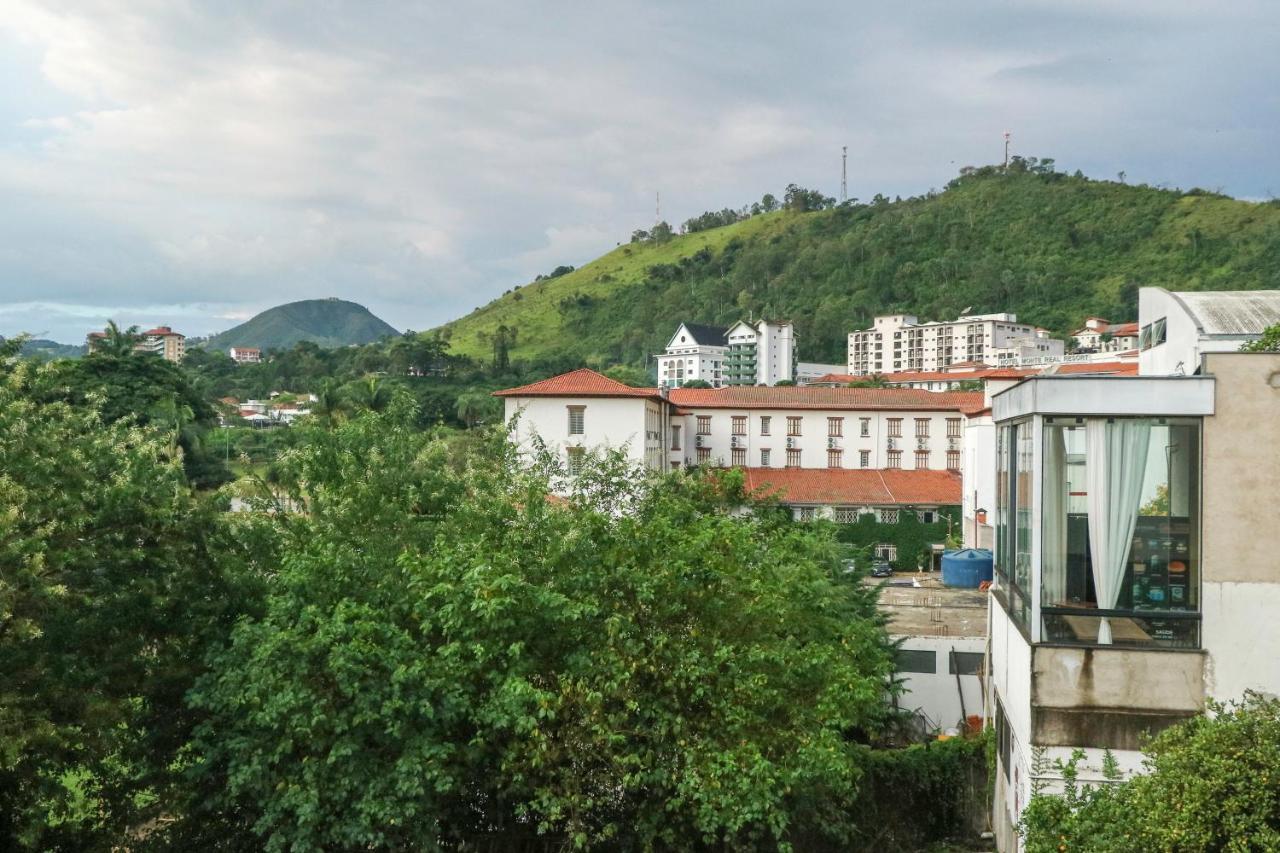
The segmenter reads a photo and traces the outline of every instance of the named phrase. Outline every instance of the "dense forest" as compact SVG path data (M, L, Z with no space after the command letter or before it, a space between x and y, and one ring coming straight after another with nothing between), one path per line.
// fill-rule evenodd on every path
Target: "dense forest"
M876 313L904 310L928 319L948 319L968 308L979 312L1009 311L1064 335L1088 315L1135 319L1137 289L1146 284L1178 289L1251 289L1280 287L1280 202L1250 203L1199 189L1182 191L1091 179L1054 170L1053 161L1016 158L1009 168L967 169L943 190L907 199L835 202L790 186L794 199L705 214L686 222L683 233L637 231L637 239L580 268L518 288L442 328L455 353L488 361L499 351L513 361L553 358L599 365L644 365L681 320L728 325L745 314L791 319L798 327L802 360L843 362L847 332L866 325Z

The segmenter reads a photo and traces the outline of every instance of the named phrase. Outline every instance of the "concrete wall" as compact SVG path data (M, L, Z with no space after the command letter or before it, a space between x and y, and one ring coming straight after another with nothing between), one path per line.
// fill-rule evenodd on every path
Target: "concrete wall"
M1204 656L1198 653L1137 649L1039 646L1033 650L1031 696L1031 742L1037 746L1084 747L1137 750L1147 733L1154 733L1204 710Z
M1008 769L998 761L993 806L992 822L996 832L998 850L1018 850L1013 829L1020 817L1021 810L1030 799L1033 761L1030 743L1031 718L1030 697L1031 647L1008 617L996 596L991 595L989 608L990 656L991 670L990 675L988 717L994 719L996 699L1001 703L1012 732L1012 744Z
M1180 368L1185 375L1193 375L1199 364L1199 343L1200 333L1194 320L1182 304L1170 293L1161 288L1149 287L1139 289L1139 329L1162 318L1166 320L1166 343L1139 352L1139 374L1145 376L1174 375Z
M950 651L983 654L986 644L985 637L936 637L912 636L904 639L900 649L932 652L935 656L935 673L899 673L906 690L898 699L898 707L918 713L926 719L931 730L945 731L948 727L958 727L967 715L984 716L981 678L974 675L960 675L958 685L956 676L950 672Z
M1280 479L1280 354L1225 353L1204 355L1204 370L1216 379L1215 413L1203 422L1202 526L1202 644L1208 655L1206 679L1210 694L1217 699L1238 699L1247 688L1280 694L1280 574L1280 512L1271 498Z

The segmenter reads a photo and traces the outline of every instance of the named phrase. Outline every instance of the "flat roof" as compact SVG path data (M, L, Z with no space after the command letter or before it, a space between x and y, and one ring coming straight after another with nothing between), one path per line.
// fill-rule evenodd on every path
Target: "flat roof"
M889 620L887 631L894 636L958 637L987 637L988 591L943 586L938 573L896 573L881 590L877 607ZM878 579L868 578L863 581L876 587L883 582ZM913 581L919 582L919 587L911 585Z
M992 396L993 419L997 422L1035 414L1077 416L1205 416L1214 414L1214 378L1210 376L1141 376L1039 375L1025 380Z

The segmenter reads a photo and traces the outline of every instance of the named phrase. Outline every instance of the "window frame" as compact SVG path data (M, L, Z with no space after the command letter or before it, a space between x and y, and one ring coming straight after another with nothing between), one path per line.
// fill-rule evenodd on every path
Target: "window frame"
M572 436L578 436L585 435L585 415L586 405L566 405L567 417L567 435ZM577 429L575 431L575 416L576 422Z

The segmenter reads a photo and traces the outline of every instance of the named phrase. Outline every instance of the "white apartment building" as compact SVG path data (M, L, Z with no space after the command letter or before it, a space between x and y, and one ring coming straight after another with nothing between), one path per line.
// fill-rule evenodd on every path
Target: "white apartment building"
M1139 289L1139 367L1141 375L1188 375L1198 372L1203 354L1215 352L1235 352L1245 342L1257 339L1265 329L1280 322L1280 290L1173 292L1155 286Z
M974 362L991 365L1002 365L1027 357L1060 358L1064 352L1063 342L1050 337L1047 331L1018 321L1015 314L1000 313L980 315L964 315L955 321L920 323L914 315L899 314L876 317L871 328L849 333L847 371L854 375L888 374L901 371L936 371L957 363Z
M1143 302L1163 317L1142 313L1144 332L1165 319L1163 346L1178 350L1183 374L1121 377L1036 376L994 396L996 580L990 603L989 715L994 717L998 749L993 818L1000 850L1017 850L1015 827L1036 783L1057 791L1062 776L1049 763L1083 749L1082 782L1099 780L1105 751L1110 750L1125 773L1140 772L1142 737L1205 711L1207 700L1239 699L1246 690L1280 693L1280 571L1280 530L1268 495L1280 479L1280 455L1269 451L1280 439L1280 354L1200 351L1194 363L1187 360L1199 345L1221 345L1232 332L1237 298L1176 313L1167 294ZM1181 324L1202 318L1194 335Z
M575 474L588 452L621 449L630 461L661 472L668 469L670 405L657 388L633 388L588 369L581 369L524 386L495 392L505 403L504 421L509 422L518 415L513 439L524 454L533 455L539 442L563 461L569 474Z
M670 464L677 467L704 464L767 468L876 469L959 471L963 460L963 427L965 412L983 408L981 392L936 393L911 389L788 386L711 389L673 389L668 396L677 409L671 425Z
M728 341L728 356L726 360L726 384L735 386L750 385L774 385L780 381L794 381L797 351L794 327L788 322L761 320L756 322L739 321L725 333Z
M682 322L668 343L664 354L657 356L658 386L666 388L677 388L692 380L702 380L717 388L725 385L724 364L729 349L726 332L715 326Z
M238 347L229 347L229 357L238 364L261 363L261 348Z

